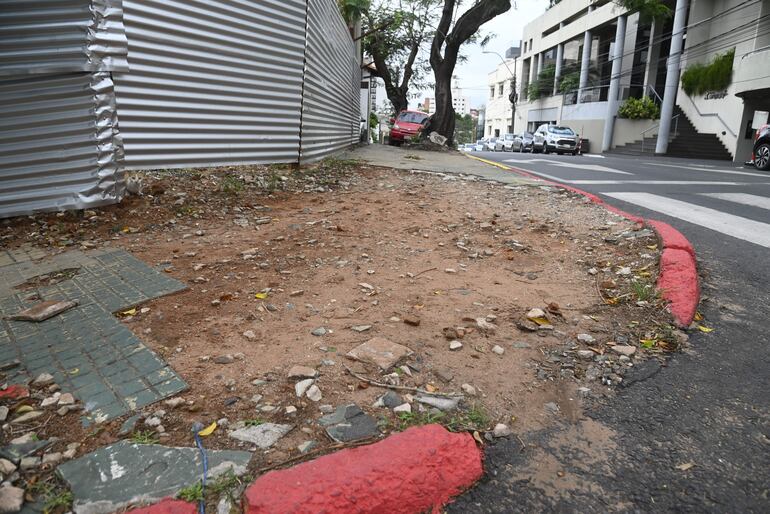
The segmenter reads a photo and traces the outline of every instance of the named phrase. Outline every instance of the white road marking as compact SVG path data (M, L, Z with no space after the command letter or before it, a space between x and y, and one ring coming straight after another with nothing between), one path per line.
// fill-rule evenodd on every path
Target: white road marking
M770 174L766 173L760 173L741 171L730 169L714 169L703 167L690 166L667 164L651 162L645 162L644 164L674 168L686 169L703 172L739 175L763 177L770 178Z
M570 162L558 161L547 159L536 159L521 160L511 159L503 161L507 163L517 163L521 162L532 163L538 162L547 163L551 165L560 167L583 170L617 174L626 175L633 175L633 173L623 171L595 164L587 164L576 162Z
M525 168L517 167L517 169L557 182L579 185L617 185L632 184L665 185L709 185L732 186L761 185L770 185L770 182L762 183L726 182L716 181L680 181L672 180L670 181L664 180L574 180L564 179L556 176Z
M749 206L770 210L770 198L762 196L743 193L699 193L700 195L737 203Z
M601 193L607 196L674 217L739 239L770 248L770 224L760 222L682 201L648 193L616 192L618 193Z

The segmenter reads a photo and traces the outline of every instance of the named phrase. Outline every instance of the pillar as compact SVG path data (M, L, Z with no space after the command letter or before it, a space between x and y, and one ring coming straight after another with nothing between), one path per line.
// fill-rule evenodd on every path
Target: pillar
M683 38L688 6L688 0L677 0L675 10L673 25L670 51L667 64L667 72L662 105L659 129L655 150L655 154L666 154L668 147L672 116L679 83L679 77L680 63L683 46Z
M584 37L583 51L582 55L578 94L577 103L582 103L583 92L586 87L588 82L590 62L592 41L592 31L586 30Z
M622 69L622 60L623 56L627 17L626 15L620 15L617 20L616 34L615 39L610 82L602 143L602 152L610 150L613 136L614 126L618 104L619 88Z
M558 92L559 81L561 76L564 46L563 42L557 45L555 68L554 88L553 93L555 96Z
M542 52L538 53L538 65L537 70L538 76L540 75L543 70L544 60L544 54L545 53Z
M645 71L644 82L645 90L644 94L653 97L654 95L650 92L650 88L655 88L658 66L658 62L660 55L660 33L662 29L662 23L654 19L651 24L650 35L648 43L648 50L647 61L645 65ZM661 93L656 91L657 94Z

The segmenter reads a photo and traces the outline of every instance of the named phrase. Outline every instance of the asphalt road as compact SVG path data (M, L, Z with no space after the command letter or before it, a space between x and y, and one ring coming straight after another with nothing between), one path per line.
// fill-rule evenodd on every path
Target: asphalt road
M515 437L487 447L485 478L447 510L455 513L564 512L770 512L770 173L722 162L655 158L534 155L484 152L473 155L513 166L538 176L600 195L606 202L630 213L671 223L695 245L703 293L700 309L714 333L691 333L691 350L672 356L665 367L652 365L639 367L613 399L589 409L578 427L560 423L543 432L522 435L525 449Z

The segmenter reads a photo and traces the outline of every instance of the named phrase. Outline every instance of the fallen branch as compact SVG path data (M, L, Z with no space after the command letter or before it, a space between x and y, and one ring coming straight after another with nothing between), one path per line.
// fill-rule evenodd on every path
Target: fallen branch
M359 380L360 380L374 386L396 390L408 391L433 396L456 397L463 397L464 395L457 393L449 393L431 392L417 388L405 386L399 386L381 383L367 378L354 372L349 368L347 366L343 365L348 373Z
M410 278L415 278L423 274L428 272L437 270L438 268L436 267L432 267L434 268L427 269L420 272L416 274L412 277Z
M374 442L378 437L374 436L368 438L346 443L339 443L317 449L288 459L279 463L264 467L257 470L257 474L262 474L268 471L300 461L307 460L319 454L336 450L360 446Z

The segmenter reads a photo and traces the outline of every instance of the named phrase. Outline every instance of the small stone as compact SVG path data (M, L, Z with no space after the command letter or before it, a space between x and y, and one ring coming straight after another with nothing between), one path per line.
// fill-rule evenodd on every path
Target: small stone
M264 396L260 394L256 394L251 397L251 402L255 404L259 404L261 401L263 397Z
M297 407L292 405L290 405L285 408L285 414L288 416L295 416L297 413Z
M15 465L10 461L4 458L0 458L0 475L4 476L8 476L12 474L17 469Z
M319 406L319 411L324 414L329 414L333 412L334 412L334 410L333 406L328 404L324 404Z
M493 437L498 438L506 437L511 435L511 429L507 425L500 423L495 425L493 432Z
M30 470L35 469L40 466L42 460L38 457L32 456L27 457L23 457L20 461L19 468L21 470Z
M63 460L69 460L73 459L76 455L77 451L76 449L70 449L72 450L67 450L62 454Z
M322 394L320 389L317 385L313 384L309 388L306 393L307 398L314 402L319 402L322 398Z
M636 351L636 347L629 345L618 345L611 347L612 351L621 355L625 356L630 357L634 355Z
M313 449L318 445L315 441L306 441L297 446L297 450L302 454L303 454L307 453Z
M383 371L387 370L396 364L401 360L409 356L413 353L409 348L381 337L375 337L356 347L346 354L347 357L361 362L375 364Z
M369 330L373 327L370 325L353 325L355 326L351 326L351 330L361 333Z
M60 396L58 401L58 405L73 405L75 404L75 400L74 396L70 393L65 393Z
M577 335L577 340L580 342L587 344L591 344L595 342L595 338L589 334L583 333Z
M24 414L12 420L10 424L22 424L31 421L40 417L44 414L42 411L32 411Z
M225 417L224 417L217 420L217 426L222 427L220 428L225 428L230 425L229 419Z
M629 276L633 273L630 267L621 267L616 273L617 275L624 276Z
M228 434L231 438L253 444L264 450L272 447L275 443L289 432L293 428L292 425L285 425L270 423L265 423L260 425L247 427L232 431Z
M546 318L546 314L545 311L539 308L534 308L529 311L528 312L526 316L528 319L545 318Z
M550 402L545 404L544 403L544 408L549 412L553 414L557 414L560 410L559 406L555 403L554 402Z
M289 293L290 298L291 297L296 297L301 296L304 294L304 290L296 290Z
M68 414L70 410L70 406L62 406L57 410L57 414L60 416L64 416Z
M459 350L464 346L461 342L457 340L454 340L449 343L449 348L451 351L455 351Z
M400 405L393 408L393 412L397 414L402 413L411 413L412 411L411 405L408 403L404 403Z
M53 405L54 405L58 402L61 395L60 393L56 393L52 396L44 399L41 403L41 407L47 407Z
M504 348L498 345L494 345L492 349L492 352L498 355L503 355L505 351L505 349Z
M305 395L308 390L314 383L314 379L307 379L299 381L295 385L295 392L297 397L300 398Z
M469 384L465 383L461 385L461 387L462 391L466 394L470 396L476 396L477 392L475 388Z
M51 374L47 373L41 373L32 383L33 386L44 387L53 384L55 378Z
M255 379L251 381L251 384L255 386L261 386L267 384L267 381L265 380L259 379Z
M0 406L0 422L4 422L7 418L9 413L9 408L5 406Z
M21 511L24 501L25 490L23 489L9 485L7 486L0 487L0 513L6 514L15 513Z
M403 399L394 391L389 391L384 394L378 398L374 405L376 407L382 407L393 408L403 403Z
M578 350L577 353L578 357L583 360L591 360L593 359L595 354L593 351L589 350Z
M317 378L318 374L317 370L306 366L296 365L289 370L288 374L288 378Z
M124 421L118 433L119 436L124 436L129 434L134 431L134 429L137 423L141 418L141 414L135 414Z
M443 382L448 383L452 381L454 377L452 370L447 368L438 368L433 370L433 372L436 376L438 378Z
M444 271L449 274L455 274L457 273L456 269L452 268L446 268Z
M421 395L417 395L416 401L436 408L442 411L447 411L456 409L459 404L460 398L449 398Z
M148 418L144 421L144 424L151 427L156 427L160 425L161 425L161 420L158 418L153 416Z
M180 397L176 397L164 401L165 405L171 408L175 408L185 403L184 399Z
M257 339L257 337L254 331L250 330L247 330L242 333L243 337L249 340L253 340Z
M62 459L62 453L58 452L48 453L43 455L42 460L42 465L49 465L54 467L60 463Z
M588 270L588 274L594 276L598 274L598 270L597 269L592 267Z
M231 364L235 360L233 355L227 354L225 355L221 355L214 358L213 361L217 364Z
M323 327L320 327L315 329L310 333L314 336L320 337L325 335L328 333L327 329Z
M474 321L476 322L476 327L483 333L488 335L496 333L497 326L494 324L489 322L484 318L478 318Z
M419 326L421 322L421 319L415 316L408 315L404 315L402 319L405 324L412 326Z

